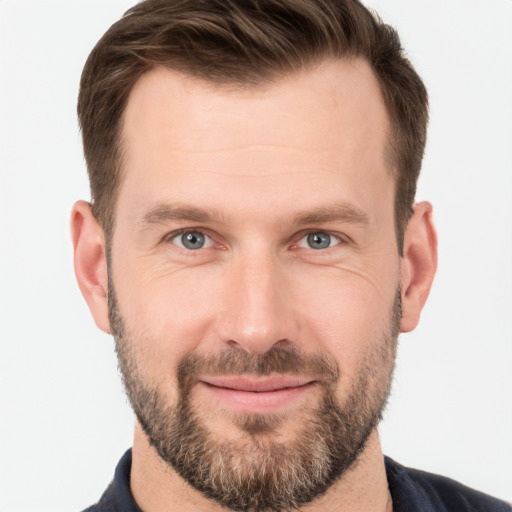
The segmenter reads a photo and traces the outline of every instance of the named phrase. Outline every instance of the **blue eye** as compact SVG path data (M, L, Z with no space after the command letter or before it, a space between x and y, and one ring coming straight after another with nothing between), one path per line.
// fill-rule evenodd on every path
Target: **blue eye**
M324 249L329 247L331 243L331 236L326 233L310 233L307 237L307 242L309 246L314 249Z
M200 232L196 231L187 231L181 233L177 235L172 238L172 242L179 247L189 250L197 250L210 247L212 243L211 239L204 234Z
M301 239L298 244L299 247L308 248L317 250L326 249L331 247L340 243L340 239L335 236L325 232L313 232L308 234Z

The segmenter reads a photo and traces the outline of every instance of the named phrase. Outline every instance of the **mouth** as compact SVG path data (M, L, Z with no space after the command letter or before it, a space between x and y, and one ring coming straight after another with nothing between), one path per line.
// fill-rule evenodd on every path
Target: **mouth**
M263 413L278 412L293 405L311 393L318 383L309 377L280 376L276 377L224 376L222 377L204 377L200 380L200 384L209 396L216 399L225 406L238 412L253 413Z

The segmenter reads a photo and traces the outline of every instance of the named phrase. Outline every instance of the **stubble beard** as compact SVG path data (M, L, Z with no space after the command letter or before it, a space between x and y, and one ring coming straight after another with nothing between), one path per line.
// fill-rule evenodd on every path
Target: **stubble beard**
M135 339L127 331L125 321L120 315L114 289L109 285L109 312L112 332L115 339L119 365L127 395L136 416L150 443L164 461L186 481L205 496L223 506L237 511L274 512L293 510L319 497L342 475L355 465L372 431L376 428L387 401L392 380L401 311L399 290L392 311L387 333L382 335L362 361L356 378L342 403L336 397L335 392L340 376L338 366L324 356L306 356L292 346L275 346L263 355L257 355L230 348L210 357L189 352L177 367L178 401L175 406L169 404L160 388L144 378L137 355ZM240 430L240 436L236 441L221 439L208 428L208 423L194 407L193 393L198 375L266 375L275 374L312 375L321 385L321 397L314 409L295 415L302 423L291 440L279 442L277 434L292 419L276 414L241 414L230 416L230 422Z

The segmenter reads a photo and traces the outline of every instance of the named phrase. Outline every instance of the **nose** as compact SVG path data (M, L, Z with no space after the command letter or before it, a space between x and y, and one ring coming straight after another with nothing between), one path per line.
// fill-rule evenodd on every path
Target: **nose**
M282 264L270 255L259 257L253 255L251 258L241 258L230 267L224 293L223 310L217 319L220 337L224 343L254 354L263 354L277 344L295 344L298 331L297 318L294 312L294 306L290 291L291 283Z

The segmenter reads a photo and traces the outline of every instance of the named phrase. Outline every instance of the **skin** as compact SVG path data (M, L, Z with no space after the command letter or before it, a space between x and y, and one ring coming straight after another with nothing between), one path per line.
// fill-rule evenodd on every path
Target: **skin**
M169 70L156 69L143 76L134 87L125 112L123 129L125 156L124 175L116 207L116 224L111 244L112 276L121 313L135 339L146 341L135 348L148 380L162 389L170 405L177 403L176 364L190 351L213 355L228 346L260 355L276 344L292 344L307 355L324 354L336 362L341 372L336 397L342 402L356 376L358 365L387 328L396 292L401 285L402 303L401 333L415 329L436 269L436 239L429 203L417 203L406 231L403 258L399 255L394 227L394 178L385 156L389 120L376 79L367 63L361 60L328 61L260 88L245 90L215 86ZM164 511L170 502L182 510L221 510L219 506L203 497L163 463L137 424L133 447L131 486L137 503L148 512ZM342 511L386 510L388 503L387 483L378 434L375 430L356 464L320 498L305 506L303 510ZM99 328L110 333L106 293L108 287L105 238L87 203L80 201L73 207L72 224L77 280ZM221 400L199 385L193 398L212 431L224 439L237 440L241 432L228 418L237 407L229 400ZM277 407L288 416L279 433L283 442L292 439L304 409L315 404L319 397L314 386L295 399ZM208 246L195 252L179 247L179 229L199 230L208 235ZM319 251L308 247L306 236L312 231L332 234L332 246ZM172 218L171 208L189 209L188 219ZM192 220L190 208L209 214Z

